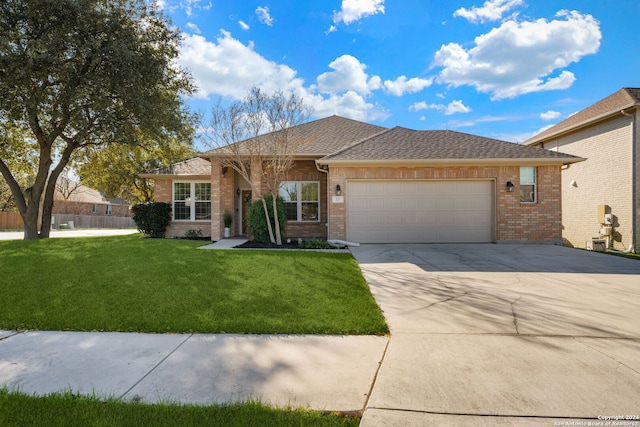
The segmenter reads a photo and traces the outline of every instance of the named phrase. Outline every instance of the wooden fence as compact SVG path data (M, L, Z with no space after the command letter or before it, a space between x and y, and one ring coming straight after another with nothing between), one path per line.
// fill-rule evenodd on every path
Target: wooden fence
M99 216L64 214L53 214L53 220L52 229L57 229L62 224L68 224L73 221L74 228L91 228L95 229L100 228L112 229L137 228L131 217ZM0 212L0 230L23 230L23 225L22 218L18 212Z
M134 221L129 217L100 216L65 214L54 214L54 223L51 228L59 228L61 224L68 224L73 221L74 228L95 228L109 229L136 228Z
M17 212L0 212L0 230L4 229L5 230L23 230L23 223L21 215Z

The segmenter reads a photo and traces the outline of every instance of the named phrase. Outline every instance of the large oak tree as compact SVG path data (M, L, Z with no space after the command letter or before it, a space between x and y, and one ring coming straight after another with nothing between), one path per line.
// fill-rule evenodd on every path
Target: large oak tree
M97 150L116 144L127 144L133 147L172 138L183 139L191 130L191 115L185 107L181 96L192 93L193 87L189 75L175 64L180 42L180 34L157 8L142 0L1 0L0 5L0 127L7 129L26 129L28 134L25 138L3 138L8 132L0 132L0 172L11 189L15 203L25 223L25 239L49 237L56 180L76 153L85 149ZM21 186L14 169L16 158L26 151L35 151L36 155L29 158L37 172L28 189Z

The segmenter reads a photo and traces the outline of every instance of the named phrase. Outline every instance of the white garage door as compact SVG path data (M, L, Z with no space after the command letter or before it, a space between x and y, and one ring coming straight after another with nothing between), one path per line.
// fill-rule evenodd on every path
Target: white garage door
M489 242L494 241L494 181L415 181L395 180L393 181L348 181L346 190L347 214L347 237L349 241L364 243L434 243Z

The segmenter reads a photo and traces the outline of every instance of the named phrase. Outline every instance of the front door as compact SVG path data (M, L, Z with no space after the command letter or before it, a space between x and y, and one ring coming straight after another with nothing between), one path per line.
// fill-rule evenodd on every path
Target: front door
M241 195L242 210L241 219L241 223L242 228L241 233L246 236L247 233L246 223L247 213L251 204L252 190L242 190Z

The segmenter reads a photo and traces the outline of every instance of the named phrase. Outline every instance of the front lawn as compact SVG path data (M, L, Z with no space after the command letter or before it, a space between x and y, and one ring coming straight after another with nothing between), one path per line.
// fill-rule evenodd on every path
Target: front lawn
M70 393L56 394L44 397L29 396L0 389L0 425L5 427L20 426L72 427L97 426L111 427L122 426L132 427L139 426L275 426L355 426L359 424L360 418L348 418L335 415L324 415L318 411L274 409L257 402L239 404L204 406L172 405L163 404L155 405L126 403L116 399L104 401L90 397L80 397Z
M380 311L369 291L356 262L350 254L291 251L199 250L200 241L141 238L138 234L114 237L53 239L30 241L0 241L0 329L18 329L145 332L162 333L171 332L281 334L386 334L388 330Z

